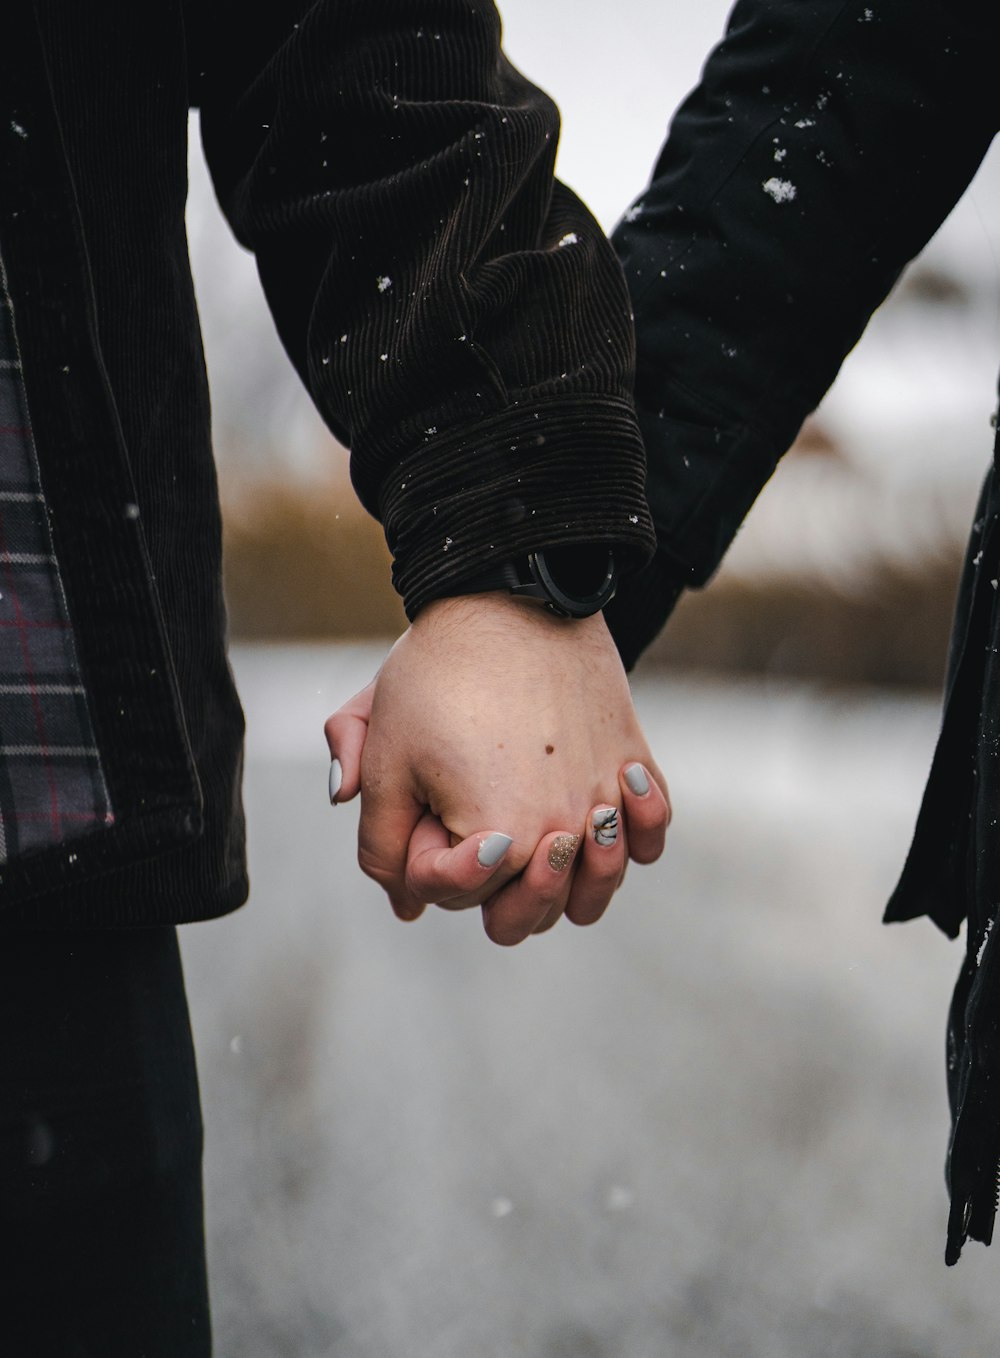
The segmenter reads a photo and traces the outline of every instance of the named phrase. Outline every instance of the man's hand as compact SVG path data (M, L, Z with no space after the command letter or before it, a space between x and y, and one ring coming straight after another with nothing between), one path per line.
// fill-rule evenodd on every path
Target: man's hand
M627 680L603 619L562 620L536 605L498 593L431 602L391 651L374 682L326 721L327 744L343 770L336 801L347 800L363 790L358 859L363 870L384 887L398 916L415 919L429 901L454 909L482 903L485 930L496 943L513 944L554 924L563 913L578 925L598 920L624 875L627 858L649 863L660 855L670 814L666 784L649 751L634 712Z

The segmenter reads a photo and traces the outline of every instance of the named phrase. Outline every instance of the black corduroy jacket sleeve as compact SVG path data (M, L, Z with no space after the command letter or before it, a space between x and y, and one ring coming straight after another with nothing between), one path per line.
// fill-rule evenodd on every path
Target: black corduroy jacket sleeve
M616 600L608 617L623 655L630 662L661 627L683 586L703 584L716 567L752 503L904 266L925 244L972 178L999 124L1000 92L995 75L999 12L981 0L738 0L724 39L707 61L700 83L677 113L647 189L613 234L633 296L637 339L637 407L648 454L648 495L658 539L657 559Z
M552 178L559 119L553 102L517 73L501 53L499 16L487 0L289 0L262 8L258 19L226 3L190 5L192 102L200 105L204 146L220 200L239 239L252 250L283 342L328 424L351 448L353 481L363 503L382 522L394 557L394 579L411 617L425 601L487 565L533 546L574 542L609 542L636 565L649 558L654 543L644 496L644 456L632 401L634 349L628 295L615 254L578 198Z

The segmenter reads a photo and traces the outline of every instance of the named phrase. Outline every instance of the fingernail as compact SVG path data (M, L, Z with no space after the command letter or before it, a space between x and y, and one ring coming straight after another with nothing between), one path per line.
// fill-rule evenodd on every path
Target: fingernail
M512 837L499 832L494 832L482 839L476 856L481 867L494 867L506 853L512 843Z
M330 766L328 786L329 788L329 796L331 805L337 804L337 797L341 788L343 779L342 768L340 762L337 758L332 758Z
M592 814L592 825L596 842L599 846L608 847L612 846L617 842L619 826L619 816L618 809L613 807L599 809Z
M649 781L642 764L635 763L627 767L624 772L624 778L627 786L632 793L638 796L645 796L649 791Z
M580 841L580 835L558 835L551 845L548 854L548 864L555 871L561 871L567 868L573 859Z

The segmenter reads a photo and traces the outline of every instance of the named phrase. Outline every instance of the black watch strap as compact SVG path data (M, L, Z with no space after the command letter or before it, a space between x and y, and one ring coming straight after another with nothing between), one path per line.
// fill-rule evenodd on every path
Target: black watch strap
M450 594L478 593L497 590L507 591L516 596L540 599L549 611L561 617L583 618L597 613L612 600L617 586L617 571L613 550L607 546L569 545L531 551L519 557L496 563L480 573L452 585Z

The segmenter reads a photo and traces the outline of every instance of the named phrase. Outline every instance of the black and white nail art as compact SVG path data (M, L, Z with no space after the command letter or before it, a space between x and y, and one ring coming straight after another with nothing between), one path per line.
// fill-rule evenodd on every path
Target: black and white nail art
M603 808L593 813L592 824L596 843L601 846L609 847L615 844L618 836L619 820L619 813L617 808Z

